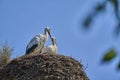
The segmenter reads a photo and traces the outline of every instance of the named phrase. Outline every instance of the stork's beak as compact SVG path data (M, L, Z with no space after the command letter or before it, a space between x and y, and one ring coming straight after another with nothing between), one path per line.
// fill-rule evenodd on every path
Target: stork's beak
M52 38L51 31L50 33L50 28L47 28L47 31L50 37L51 38Z

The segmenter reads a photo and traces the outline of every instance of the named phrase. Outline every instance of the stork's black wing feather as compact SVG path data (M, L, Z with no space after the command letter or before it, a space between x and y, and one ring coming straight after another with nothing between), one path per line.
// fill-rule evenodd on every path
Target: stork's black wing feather
M35 50L35 48L39 45L37 44L34 45L26 50L26 54L29 54Z

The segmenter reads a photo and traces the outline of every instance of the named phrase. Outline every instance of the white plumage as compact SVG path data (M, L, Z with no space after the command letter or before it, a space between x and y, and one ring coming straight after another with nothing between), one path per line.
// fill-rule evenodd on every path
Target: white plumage
M58 49L56 41L57 40L53 37L51 37L52 43L52 45L46 46L43 48L41 53L48 53L57 54L58 53Z
M48 34L50 34L50 28L46 27L48 28L45 28L44 32L46 33L44 34L39 34L33 37L31 41L29 43L26 48L26 54L30 54L32 52L36 53L40 53L42 49L44 46L44 45L48 38Z

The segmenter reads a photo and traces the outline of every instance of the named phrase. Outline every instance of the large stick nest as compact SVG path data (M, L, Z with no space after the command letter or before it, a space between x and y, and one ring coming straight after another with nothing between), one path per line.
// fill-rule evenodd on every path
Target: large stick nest
M52 54L46 53L44 54L31 54L17 58L8 63L7 65L3 66L3 67L0 71L0 80L88 80L88 79L83 69L83 67L81 63L70 57L56 54Z

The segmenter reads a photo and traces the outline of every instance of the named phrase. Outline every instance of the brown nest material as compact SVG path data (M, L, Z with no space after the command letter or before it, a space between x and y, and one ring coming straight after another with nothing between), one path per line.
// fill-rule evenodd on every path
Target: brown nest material
M13 60L3 67L0 71L0 80L89 80L84 71L82 67L83 67L81 63L70 57L56 54L52 54L46 53L44 54L31 54L17 58Z

